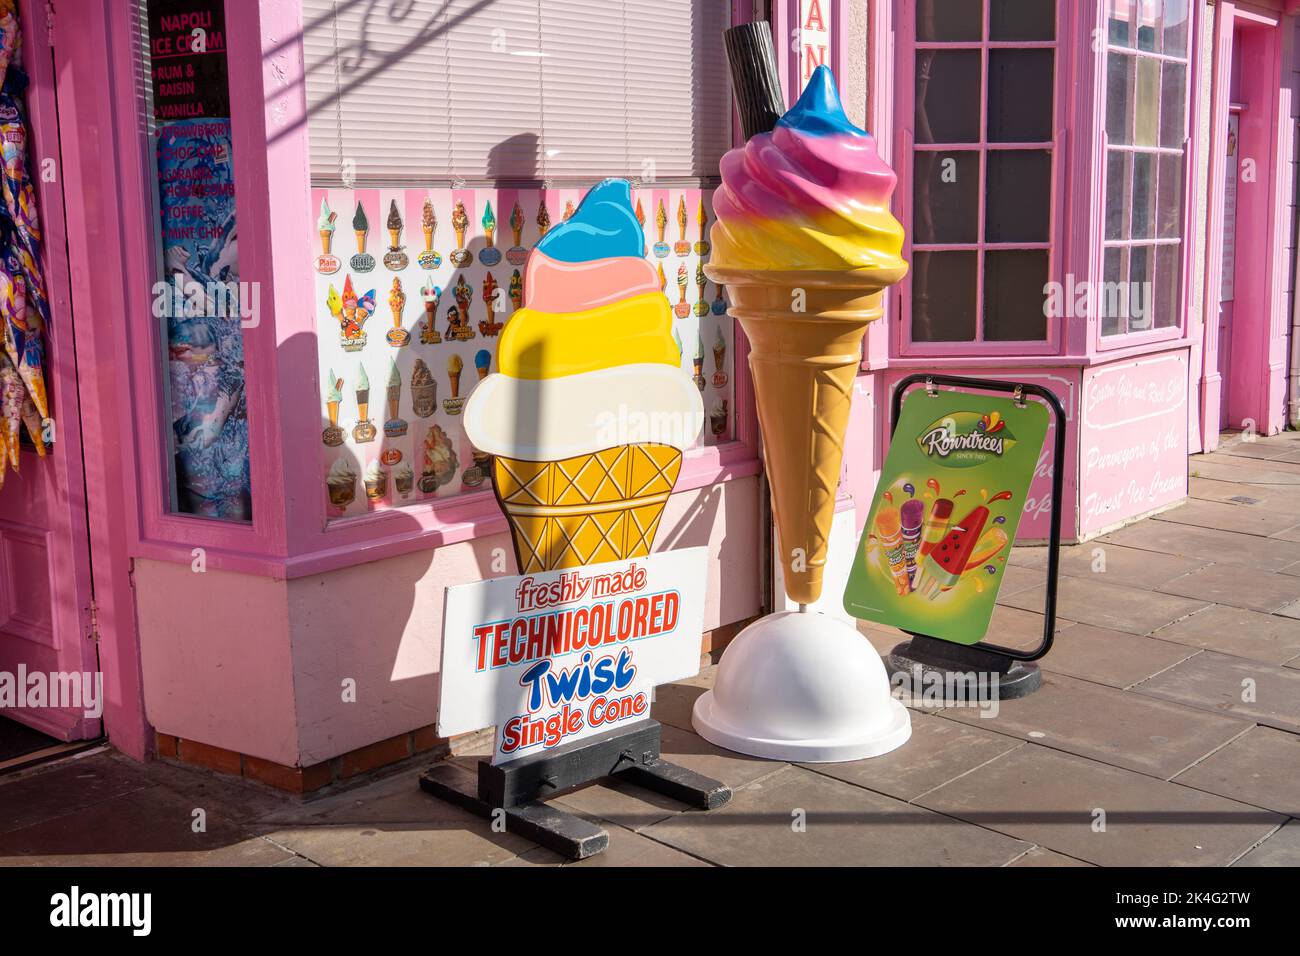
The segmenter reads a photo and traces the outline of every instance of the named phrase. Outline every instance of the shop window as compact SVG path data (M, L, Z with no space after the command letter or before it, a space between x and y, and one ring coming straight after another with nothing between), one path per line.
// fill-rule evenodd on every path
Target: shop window
M463 428L463 404L479 380L498 369L499 336L524 302L528 252L545 231L568 217L592 183L609 176L629 178L646 233L647 253L672 304L683 368L703 393L706 421L700 445L720 445L735 436L735 331L722 290L703 276L719 159L730 145L732 112L723 31L729 24L729 5L715 0L418 0L389 4L304 0L304 40L313 219L305 234L313 246L321 412L321 476L330 520L491 491L492 461L469 443Z
M1109 336L1171 328L1179 324L1182 284L1185 156L1188 144L1189 59L1189 21L1187 0L1107 0L1106 141L1103 277L1106 289L1100 300L1102 335Z
M916 0L914 86L911 311L912 343L1006 343L1045 342L1048 337L1043 288L1049 277L1053 200L1056 34L1055 4L1035 0Z
M256 285L240 282L224 6L221 0L140 0L138 13L143 42L141 48L147 127L155 157L159 263L150 298L166 356L165 394L166 446L169 450L170 512L239 523L252 519L248 415L245 395L244 328L257 327Z

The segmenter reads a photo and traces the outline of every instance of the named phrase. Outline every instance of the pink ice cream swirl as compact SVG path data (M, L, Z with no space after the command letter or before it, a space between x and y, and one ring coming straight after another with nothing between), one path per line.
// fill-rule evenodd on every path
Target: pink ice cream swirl
M885 285L903 277L907 268L900 256L904 231L888 208L897 177L879 156L872 136L852 125L844 114L829 69L818 68L796 105L784 115L772 132L755 135L744 146L727 152L720 164L722 184L714 196L716 219L711 235L714 248L711 264L725 269L854 271L863 269L879 275Z

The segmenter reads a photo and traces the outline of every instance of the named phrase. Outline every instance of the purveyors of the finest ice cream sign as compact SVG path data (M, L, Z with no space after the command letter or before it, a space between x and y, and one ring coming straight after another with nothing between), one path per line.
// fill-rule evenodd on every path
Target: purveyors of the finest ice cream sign
M494 763L535 753L648 718L655 686L694 675L699 671L707 550L699 546L624 561L503 578L448 588L444 622L438 733L444 737L495 725Z

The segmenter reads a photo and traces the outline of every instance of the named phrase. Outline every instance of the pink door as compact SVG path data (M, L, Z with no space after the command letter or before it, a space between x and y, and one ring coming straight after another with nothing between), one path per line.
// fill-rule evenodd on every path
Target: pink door
M56 698L41 705L0 709L0 716L13 718L65 741L99 736L101 727L94 703L102 700L94 677L98 669L91 619L90 559L84 479L81 463L80 420L69 289L54 80L44 5L25 0L20 5L23 27L23 63L28 72L29 155L38 195L52 323L46 334L46 379L54 425L54 446L45 459L28 450L21 452L21 474L9 473L0 494L0 674L28 674L27 688L36 689L29 675L44 674L46 686L59 690ZM80 696L88 688L93 700Z

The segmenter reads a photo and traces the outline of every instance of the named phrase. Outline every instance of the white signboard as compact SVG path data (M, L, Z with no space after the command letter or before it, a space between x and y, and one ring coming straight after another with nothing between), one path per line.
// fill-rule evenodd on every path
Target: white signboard
M708 549L699 546L618 562L494 579L446 589L438 733L445 737L496 725L493 763L543 751L648 718L654 686L695 675L699 670Z

